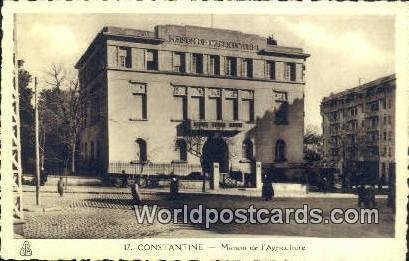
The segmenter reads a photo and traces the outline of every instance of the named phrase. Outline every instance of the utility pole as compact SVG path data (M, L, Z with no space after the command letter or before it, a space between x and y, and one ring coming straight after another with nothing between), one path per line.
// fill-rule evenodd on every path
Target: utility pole
M39 205L40 203L40 165L39 144L39 123L38 110L37 89L37 77L35 77L34 80L34 89L35 109L35 140L36 160L36 175L37 179L36 188L36 204Z

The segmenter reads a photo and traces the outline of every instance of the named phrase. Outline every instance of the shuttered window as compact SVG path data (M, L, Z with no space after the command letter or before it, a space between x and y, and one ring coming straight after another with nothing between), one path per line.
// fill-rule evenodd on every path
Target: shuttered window
M242 121L247 122L253 122L254 118L254 104L252 99L243 99L241 103L240 110L240 116Z
M209 98L208 105L209 103L209 107L207 108L208 112L208 116L210 120L220 120L222 119L221 112L221 99L219 98Z
M195 120L204 119L204 98L202 97L191 97L191 99L189 101L189 112L190 118Z
M186 96L175 96L173 97L174 101L174 112L173 119L176 120L183 120L187 119L187 101Z
M136 93L134 95L133 93L132 105L131 105L134 109L134 113L133 114L135 119L147 119L146 97L146 94Z

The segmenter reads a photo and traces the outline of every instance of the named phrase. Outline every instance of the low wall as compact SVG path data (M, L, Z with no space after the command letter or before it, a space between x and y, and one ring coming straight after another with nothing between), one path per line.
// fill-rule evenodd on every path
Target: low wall
M68 184L68 186L93 186L102 185L102 181L98 178L92 177L83 177L70 176L66 177L63 177L64 183L64 184ZM55 176L49 175L45 184L47 186L57 186L58 181L60 177L61 176ZM23 184L26 184L35 185L34 183L35 177L33 176L23 176Z
M182 189L189 189L201 191L203 182L202 180L179 180L179 188ZM159 180L158 183L159 187L169 187L170 185L170 181L166 180ZM206 190L210 189L210 184L208 180L207 179L205 185Z
M283 196L291 194L301 194L299 195L307 194L307 187L305 184L289 183L273 183L273 187L274 189L275 195L279 196Z

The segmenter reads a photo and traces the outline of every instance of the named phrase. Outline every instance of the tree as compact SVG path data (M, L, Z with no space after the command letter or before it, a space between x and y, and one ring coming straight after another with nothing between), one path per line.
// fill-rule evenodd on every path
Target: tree
M322 137L317 131L310 127L307 127L306 131L304 135L304 158L307 162L312 163L317 162L321 160L321 155Z
M34 127L34 110L33 106L31 102L33 97L33 90L29 86L30 82L32 81L32 77L29 72L23 69L19 69L18 76L19 97L20 129L21 152L22 168L25 173L34 171L35 156Z
M71 173L74 174L76 169L75 162L77 152L78 134L81 117L80 113L79 86L78 80L74 77L70 77L66 70L59 66L52 64L46 72L46 78L45 82L50 88L42 91L40 99L40 116L42 128L45 134L43 142L46 147L45 151L46 159L59 165L63 164L64 167L68 167L69 163L71 164Z
M207 139L207 137L203 135L201 135L202 133L200 130L197 135L186 135L184 138L186 142L187 150L190 154L198 158L199 159L202 171L202 192L205 192L206 176L206 174L204 170L205 166L203 150L203 146Z

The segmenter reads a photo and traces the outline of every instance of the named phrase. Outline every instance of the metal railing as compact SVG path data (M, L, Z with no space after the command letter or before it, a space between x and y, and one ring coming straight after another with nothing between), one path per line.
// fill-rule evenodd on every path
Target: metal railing
M197 164L179 163L143 163L138 162L138 163L129 162L121 161L116 161L114 162L110 162L108 168L108 173L113 174L119 174L123 173L133 175L167 175L174 174L180 176L186 176L194 172L201 172L202 170L201 166Z

